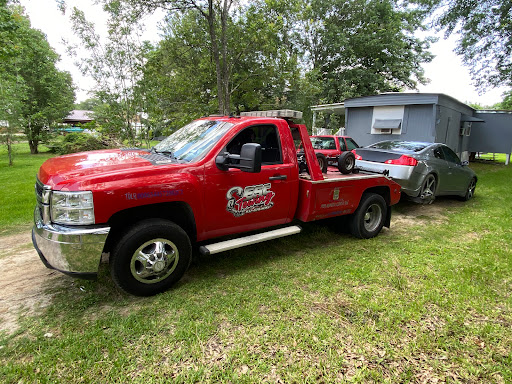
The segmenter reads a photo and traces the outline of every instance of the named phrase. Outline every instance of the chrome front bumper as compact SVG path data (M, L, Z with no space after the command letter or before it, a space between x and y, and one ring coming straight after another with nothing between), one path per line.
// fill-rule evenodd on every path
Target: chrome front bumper
M34 214L34 226L32 232L32 242L40 257L44 264L48 267L70 275L87 278L94 277L97 273L101 259L101 255L110 229L110 227L98 227L94 226L84 227L74 227L51 224L44 224L41 216L40 209L36 207Z

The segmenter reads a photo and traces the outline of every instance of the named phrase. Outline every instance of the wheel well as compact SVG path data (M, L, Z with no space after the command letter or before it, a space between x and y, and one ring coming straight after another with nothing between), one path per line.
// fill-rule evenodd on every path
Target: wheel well
M386 217L384 222L384 226L388 228L390 227L391 218L391 214L390 201L391 200L389 187L383 186L376 186L378 187L373 187L369 188L364 191L363 195L369 193L374 193L379 195L383 197L385 201L388 208L387 210Z
M126 232L127 228L142 220L149 219L162 219L169 220L180 226L186 232L189 237L191 242L195 242L196 238L196 228L194 215L192 209L187 203L181 202L171 202L169 203L163 203L140 206L124 210L116 213L108 221L111 229L104 248L104 252L109 252L114 245L117 238Z
M389 207L390 203L390 191L388 187L382 186L376 186L378 187L373 187L369 188L364 191L364 194L369 193L373 193L378 194L382 196L386 202L386 203Z

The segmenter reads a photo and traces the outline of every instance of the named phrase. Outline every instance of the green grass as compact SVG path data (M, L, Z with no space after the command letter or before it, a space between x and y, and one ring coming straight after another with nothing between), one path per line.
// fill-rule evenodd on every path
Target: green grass
M46 147L42 145L39 147L40 153L32 156L27 143L18 143L13 146L13 166L8 166L8 161L7 150L5 145L0 146L0 208L0 235L8 234L14 231L19 231L19 226L29 227L33 216L33 211L35 204L34 186L38 169L45 160L53 156L53 154L48 153Z
M338 221L305 224L303 234L201 259L172 290L150 298L137 298L123 294L115 289L106 269L102 268L98 281L73 281L62 275L61 284L49 289L54 299L41 315L22 318L20 328L14 335L0 334L0 377L6 383L29 382L133 382L137 383L200 382L258 383L263 382L309 383L314 382L432 382L503 383L512 381L512 205L510 197L511 166L477 163L471 165L479 177L476 198L466 203L440 198L430 207L401 202L394 210L403 215L415 213L414 219L394 226L373 240L357 240L343 232Z
M499 163L505 163L506 159L506 154L492 153L482 153L478 156L477 160L493 161Z

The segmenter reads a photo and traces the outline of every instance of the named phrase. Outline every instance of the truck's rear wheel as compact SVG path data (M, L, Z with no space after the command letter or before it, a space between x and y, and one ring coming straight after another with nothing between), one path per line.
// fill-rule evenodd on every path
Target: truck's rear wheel
M191 261L192 247L188 236L182 228L170 221L157 219L141 221L134 226L120 238L112 253L110 261L110 269L113 280L120 288L128 293L141 296L149 296L167 290L183 276Z
M352 216L350 224L351 233L357 237L367 239L377 236L383 227L387 213L387 206L385 200L381 195L373 193L364 194L358 207L354 214Z

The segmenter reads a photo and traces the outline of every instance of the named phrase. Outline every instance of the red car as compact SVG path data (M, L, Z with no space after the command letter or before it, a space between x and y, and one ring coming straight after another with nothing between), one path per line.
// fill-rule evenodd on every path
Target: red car
M338 167L338 161L341 154L345 152L351 152L352 150L360 147L352 138L347 136L325 135L315 135L310 137L311 142L318 159L320 167L325 174L328 165ZM355 163L352 157L350 156L343 160L351 164L344 164L349 170L353 169Z

